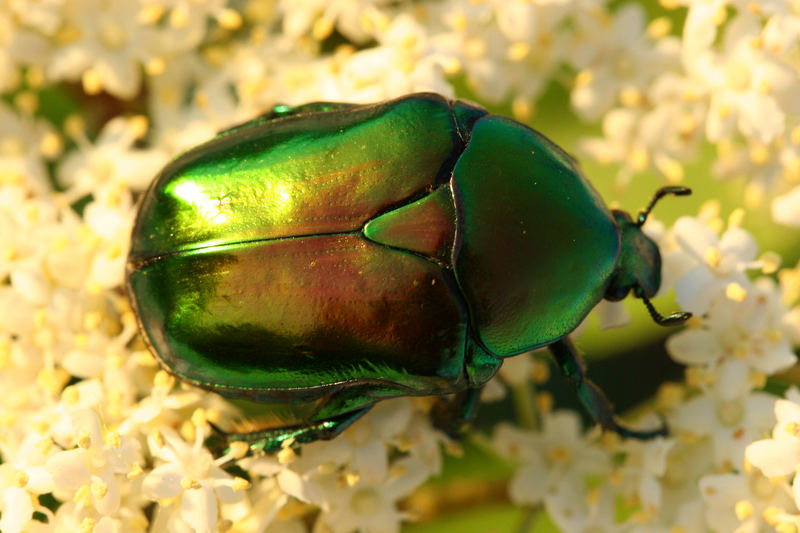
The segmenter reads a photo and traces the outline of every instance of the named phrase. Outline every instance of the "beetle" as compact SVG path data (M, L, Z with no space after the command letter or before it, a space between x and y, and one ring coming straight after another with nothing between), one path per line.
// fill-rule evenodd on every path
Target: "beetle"
M495 374L504 359L546 345L588 412L602 427L627 437L650 438L665 430L635 431L619 424L606 397L587 377L576 349L567 336L601 299L620 300L631 292L644 301L657 323L673 326L687 320L689 313L658 314L649 301L660 287L661 258L656 244L640 230L655 202L666 194L690 194L685 187L663 187L635 221L623 211L609 209L571 156L539 132L467 101L420 93L369 105L317 102L295 107L280 106L177 157L162 170L141 199L126 268L126 287L145 341L165 369L181 380L228 397L284 405L290 414L274 427L227 437L248 442L253 449L271 451L289 443L333 438L382 399L410 395L449 396L435 411L439 426L454 432L471 418L480 388Z

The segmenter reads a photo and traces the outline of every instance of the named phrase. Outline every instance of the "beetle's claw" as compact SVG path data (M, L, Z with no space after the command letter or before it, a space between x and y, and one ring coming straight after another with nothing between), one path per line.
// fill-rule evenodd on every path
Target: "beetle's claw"
M656 323L662 326L674 326L679 325L687 321L693 314L689 312L678 312L672 313L666 316L661 315L654 307L648 298L643 293L637 296L639 296L646 306L651 316Z
M676 312L662 318L660 322L659 320L659 325L668 326L674 326L679 325L685 322L692 317L692 313L688 312Z

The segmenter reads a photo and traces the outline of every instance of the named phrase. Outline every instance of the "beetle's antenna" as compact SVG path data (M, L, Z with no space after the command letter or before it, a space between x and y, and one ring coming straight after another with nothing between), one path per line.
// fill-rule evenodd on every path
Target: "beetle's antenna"
M662 198L667 195L685 196L691 194L691 188L680 186L665 186L658 190L646 208L639 212L637 219L637 226L641 227L644 223L657 202Z
M639 296L645 304L654 321L661 326L674 326L682 324L692 316L692 313L688 312L676 312L664 317L656 310L648 298L643 294Z

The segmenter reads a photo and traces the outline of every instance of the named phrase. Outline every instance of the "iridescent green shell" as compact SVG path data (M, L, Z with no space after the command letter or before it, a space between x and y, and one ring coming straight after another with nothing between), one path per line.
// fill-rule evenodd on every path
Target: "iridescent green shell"
M128 267L128 291L148 343L165 367L179 378L226 395L258 400L318 402L334 414L390 396L449 393L481 385L493 375L504 357L556 341L572 331L603 296L616 270L621 236L612 215L570 156L534 130L470 104L431 94L418 94L375 105L315 104L272 113L228 131L175 159L162 171L143 198L133 234Z

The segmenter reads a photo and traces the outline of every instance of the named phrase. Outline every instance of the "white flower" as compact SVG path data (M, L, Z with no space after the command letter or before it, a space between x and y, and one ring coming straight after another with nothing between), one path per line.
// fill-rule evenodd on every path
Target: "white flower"
M275 520L279 512L289 499L288 495L281 490L274 477L268 477L253 483L252 487L248 492L248 498L236 503L226 506L226 514L232 525L231 532L273 531L272 525L282 523ZM247 470L254 479L254 471L248 466Z
M428 36L425 28L409 15L401 14L392 20L390 24L377 33L378 46L360 51L341 59L334 57L329 69L316 82L323 100L366 102L386 99L411 92L430 91L451 95L452 89L445 79L442 65L445 59Z
M11 13L20 20L23 25L32 28L45 35L49 36L53 35L58 28L61 22L61 13L66 0L9 0L6 2Z
M265 111L280 99L274 92L274 72L267 67L286 59L286 52L270 40L261 47L249 46L237 47L231 58L225 61L225 70L215 69L199 58L191 55L150 80L148 99L152 124L153 148L168 156L174 156L212 138L220 131ZM243 101L243 106L237 106L236 95ZM262 96L263 86L271 88ZM190 92L194 97L187 101L186 95Z
M423 461L431 474L435 475L440 473L442 468L442 444L450 441L442 432L434 428L432 418L429 412L429 405L424 401L428 398L411 399L415 407L409 420L402 432L398 432L393 436L389 438L389 442L401 452L406 453Z
M335 533L349 533L354 530L365 533L397 533L401 522L409 517L405 513L397 509L397 501L409 494L427 479L430 473L422 461L414 457L402 457L393 462L382 478L370 480L361 477L354 482L342 478L338 472L315 475L311 478L300 482L300 477L294 477L294 483L286 476L281 485L287 493L301 500L319 505L323 511L320 517L331 529Z
M155 32L151 26L136 23L140 8L137 2L122 2L104 3L98 0L81 0L68 3L64 13L64 39L67 44L56 50L48 67L48 75L53 79L83 80L84 90L93 95L104 89L121 98L132 98L138 92L141 81L140 65L150 59L158 46Z
M134 147L134 143L147 133L148 120L142 116L129 118L117 117L106 123L93 144L81 133L75 137L80 149L69 154L58 168L59 183L67 189L71 201L75 201L88 194L97 194L99 188L110 188L110 194L116 192L117 198L128 196L126 189L143 190L167 161L166 153L159 149L139 149ZM132 218L130 212L126 218Z
M800 10L795 2L788 2L788 6L779 9L771 15L764 26L763 35L765 48L775 54L783 56L790 54L796 45L797 38L800 33Z
M713 166L713 174L723 179L731 179L745 177L749 182L744 192L744 204L749 207L757 207L763 203L766 195L785 188L785 183L794 181L800 174L800 130L793 135L786 133L767 145L755 138L747 138L744 143L729 141L720 141L717 146L718 157ZM791 208L786 199L780 200L776 199L773 203L773 219L777 222L792 225L792 215L786 211ZM797 141L792 141L792 136Z
M495 23L505 40L498 52L503 55L490 57L501 67L500 76L508 80L508 96L513 96L512 109L515 117L525 122L531 116L535 101L547 87L547 80L552 78L574 47L573 34L562 29L565 25L573 22L571 18L584 9L592 9L596 5L592 0L568 2L555 1L529 2L522 0L495 0L491 2L494 12ZM487 85L475 87L479 94L485 95L492 101L497 101L497 90L493 88L491 80L485 80Z
M721 297L733 283L743 288L748 285L746 270L755 266L757 244L751 234L737 226L730 226L721 237L700 219L689 217L682 217L676 221L666 239L668 244L663 254L664 266L664 279L662 286L674 285L677 300L682 309L701 315L708 311L713 301Z
M38 68L45 64L50 55L51 48L49 42L41 36L20 24L16 13L11 13L5 3L0 13L0 92L12 91L18 88L22 78L21 73L21 66L34 66Z
M497 26L492 23L493 15L492 5L488 2L474 3L465 3L452 1L441 6L441 17L446 30L433 38L439 48L446 52L450 71L457 72L463 71L471 88L489 101L498 102L505 98L509 89L509 82L504 74L505 70L502 60L507 50L507 40Z
M687 98L686 94L697 91L694 80L666 72L653 81L645 99L653 105L611 109L603 118L603 138L590 137L580 140L580 148L602 164L616 163L621 165L618 178L619 185L625 185L633 175L654 168L673 183L680 182L684 175L682 164L692 159L702 138L702 125L705 119L705 107L696 100Z
M716 378L711 386L722 400L727 401L740 397L762 382L765 377L787 368L797 362L784 325L789 310L782 305L778 286L768 278L759 278L755 283L737 284L737 292L726 297L713 300L710 305L707 316L697 320L686 329L671 336L667 342L667 348L673 359L684 364L702 366L706 373L714 374Z
M736 17L726 28L722 53L717 54L713 52L693 54L684 57L687 71L708 86L711 96L706 132L710 140L715 141L729 137L737 130L746 137L753 137L764 143L769 143L784 131L787 112L795 112L797 103L790 102L798 88L796 73L776 57L753 45L753 40L759 37L760 25L756 19L746 12Z
M558 528L562 531L568 531L572 533L613 533L627 529L617 518L616 507L616 495L608 484L602 484L598 486L589 486L580 476L568 475L560 484L557 490L546 497L546 507L549 515Z
M765 432L775 423L771 412L775 398L764 393L755 392L741 398L722 399L708 395L702 395L690 400L679 407L672 421L673 429L680 435L687 435L693 438L707 436L711 438L713 460L717 468L728 470L741 469L745 449L752 441Z
M388 455L388 444L395 436L403 434L412 416L412 402L406 397L378 403L363 417L355 422L338 437L328 441L317 441L303 446L303 454L289 465L292 470L308 478L320 468L331 471L343 465L351 475L355 475L371 483L384 478L389 467Z
M439 6L437 17L445 27L432 38L443 55L442 66L448 74L463 72L470 88L487 101L498 102L513 95L514 114L521 119L530 118L533 100L547 87L547 81L560 64L569 46L567 33L559 29L572 12L580 9L580 3L558 2L546 2L530 3L518 0L469 3L453 0Z
M771 211L774 222L794 227L800 227L800 185L786 193L773 199L771 205Z
M572 477L595 477L607 475L611 470L610 458L607 453L584 438L580 420L576 413L569 411L557 411L543 416L541 432L526 431L506 424L498 424L493 437L493 447L503 455L522 463L522 467L516 473L509 484L509 494L514 502L520 504L540 504L546 495L559 490L565 479Z
M374 37L377 26L388 24L388 16L382 10L391 0L280 0L278 8L283 15L283 28L285 33L294 38L298 38L310 33L315 39L322 40L326 38L336 29L353 42L361 44Z
M662 506L662 485L668 464L668 456L674 445L674 440L659 437L646 441L628 439L620 443L616 451L617 456L624 455L624 460L615 473L616 478L622 478L620 484L622 493L627 497L628 501L636 502L637 511L633 521L642 522L649 521L658 516Z
M78 443L78 448L56 453L47 460L45 467L52 477L56 495L65 500L74 499L85 506L91 505L102 515L113 515L119 508L121 495L120 490L121 474L127 474L133 470L135 464L141 464L138 441L112 432L103 434L97 414L93 410L84 409L75 411L72 416L74 434Z
M37 496L53 491L53 481L51 475L43 466L49 456L56 452L51 439L47 436L32 432L14 449L6 443L0 443L4 463L0 465L0 531L7 533L19 533L28 525L33 516L34 511L49 514L47 510L37 502Z
M794 511L792 499L785 485L773 482L759 472L755 471L749 474L736 474L706 475L700 481L700 491L707 505L706 512L706 523L712 531L730 531L741 533L764 531L773 531L776 524L772 519L778 511Z
M185 419L185 415L192 408L196 408L206 394L201 390L194 388L183 390L174 388L175 379L162 370L159 370L151 381L153 385L148 395L126 412L126 419L120 426L120 431L129 433L138 428L155 429L160 426L169 425L177 425ZM157 366L149 352L131 355L138 358L148 360L152 366ZM146 390L144 383L138 383L138 390Z
M768 478L787 477L792 478L792 492L796 508L800 508L800 475L796 475L800 463L800 410L800 392L795 388L790 388L786 394L786 399L778 399L774 404L774 410L777 421L772 432L772 438L756 441L749 445L746 450L746 459L765 474Z
M644 9L638 4L625 4L607 20L608 14L592 10L578 11L578 33L590 36L576 46L571 61L579 72L571 98L572 104L579 114L586 118L597 119L613 105L618 95L623 91L645 93L651 80L669 70L676 70L679 63L679 41L672 37L651 38L646 31Z
M151 453L163 462L146 475L142 483L142 492L144 496L156 500L175 500L168 510L162 506L161 512L165 512L170 529L187 525L198 533L208 533L216 531L221 505L237 503L246 496L236 487L247 488L244 484L222 470L220 466L231 459L226 455L215 460L203 445L203 432L196 429L196 438L192 444L186 442L171 428L162 427L159 431L148 438Z
M46 122L19 115L0 101L0 185L5 195L19 190L11 185L17 184L30 189L32 193L41 194L52 189L45 165L47 159L59 155L62 147L61 139ZM40 201L52 202L51 197ZM14 233L4 233L4 238ZM0 199L0 204L5 203ZM13 207L19 208L19 204Z

